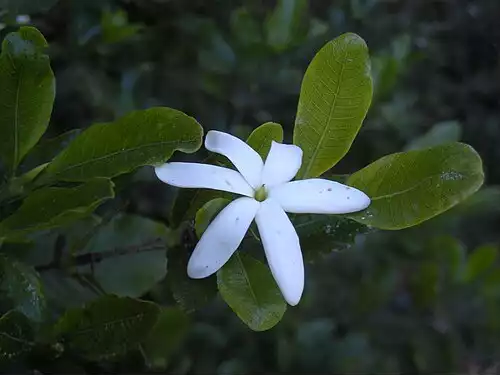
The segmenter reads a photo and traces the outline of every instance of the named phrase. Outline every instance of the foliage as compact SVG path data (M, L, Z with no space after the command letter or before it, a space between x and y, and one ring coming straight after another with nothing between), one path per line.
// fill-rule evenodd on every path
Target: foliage
M0 368L7 373L83 373L160 371L177 374L283 372L316 373L479 372L498 363L500 295L498 268L498 159L498 72L493 38L499 6L491 0L450 8L445 5L366 1L316 2L303 0L270 2L153 0L25 1L0 0L0 29L3 40L0 62L0 253ZM287 308L265 262L259 237L251 227L239 250L217 274L201 281L187 278L186 263L200 235L232 196L212 191L174 189L157 181L150 166L173 160L201 161L232 167L227 160L200 151L204 132L213 128L239 135L265 159L272 141L299 144L305 155L299 178L319 176L353 185L369 194L373 202L366 211L351 215L291 215L307 262L305 295L298 307ZM485 173L489 186L476 192L483 183Z

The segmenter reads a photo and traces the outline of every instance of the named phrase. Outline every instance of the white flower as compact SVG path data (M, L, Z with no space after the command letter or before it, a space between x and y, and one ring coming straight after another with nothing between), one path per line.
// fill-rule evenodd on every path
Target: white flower
M195 279L208 277L221 268L237 249L254 219L257 225L270 269L286 301L291 305L296 305L301 297L304 285L304 265L298 236L286 213L337 214L351 213L365 209L370 203L369 197L357 189L332 181L316 178L290 182L299 170L302 162L302 150L294 145L286 145L273 142L265 164L258 153L243 141L229 134L217 131L209 131L206 137L205 146L208 150L225 155L239 171L207 164L177 162L167 163L155 169L158 178L167 184L185 188L203 188L220 190L243 195L226 206L209 225L196 246L188 264L188 275Z

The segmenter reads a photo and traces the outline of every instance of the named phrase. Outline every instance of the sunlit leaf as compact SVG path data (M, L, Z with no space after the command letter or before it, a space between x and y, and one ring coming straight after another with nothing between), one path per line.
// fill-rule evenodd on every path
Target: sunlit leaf
M267 330L275 326L282 318L286 310L286 303L283 298L279 289L275 282L269 269L266 265L244 253L236 252L230 259L217 273L217 280L219 292L225 301L244 323L248 325L252 330L259 331Z
M404 228L416 225L445 211L462 201L475 192L481 187L484 179L481 159L472 147L459 143L452 143L431 148L389 155L380 159L352 175L348 180L348 184L365 192L372 200L370 206L365 210L351 217L366 225L370 225L378 228L391 230Z
M44 316L46 308L46 303L44 293L38 273L31 267L16 260L10 259L0 254L0 300L10 309L14 309L22 313L34 321L41 321Z
M49 180L82 181L95 177L112 177L129 172L140 166L160 164L168 160L175 150L193 154L201 146L203 130L196 120L179 111L163 107L133 112L112 123L100 124L95 124L83 132L70 143L68 147L53 160L45 171L45 178Z
M12 215L0 223L0 237L5 236L12 236L63 226L89 215L104 201L114 197L112 181L105 179L93 179L81 185L71 188L47 187L35 191L27 197L20 208Z
M361 126L370 105L372 94L372 81L370 73L370 64L367 45L357 34L347 33L328 43L317 53L308 67L303 79L295 123L294 138L294 144L298 145L304 153L302 166L298 174L299 178L316 177L334 166L348 151Z
M261 157L265 160L269 151L271 147L272 141L283 143L283 130L281 125L273 122L266 122L255 129L250 135L247 140L247 142L254 150L258 152Z
M153 303L127 298L122 298L111 296L104 296L80 309L68 310L60 319L55 326L54 331L57 337L63 340L66 347L79 355L91 360L99 360L124 355L128 351L135 348L148 337L157 320L161 309Z
M2 43L2 52L0 56L0 102L2 107L0 111L0 157L8 171L13 173L22 159L27 153L38 141L46 130L49 122L55 95L55 81L49 58L45 53L47 42L41 33L33 27L23 27L17 32L8 34Z

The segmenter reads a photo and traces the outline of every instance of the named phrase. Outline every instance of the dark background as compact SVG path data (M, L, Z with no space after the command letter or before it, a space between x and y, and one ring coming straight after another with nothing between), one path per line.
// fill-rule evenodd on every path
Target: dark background
M370 49L375 87L373 103L363 127L350 152L334 170L335 174L352 173L382 156L408 148L426 134L425 142L436 143L459 139L474 146L484 160L487 188L459 207L416 228L395 232L378 232L359 237L351 249L333 253L306 267L307 287L299 307L289 308L282 323L266 333L252 333L219 298L193 314L186 340L174 351L167 368L173 374L335 373L497 373L500 362L500 276L497 253L500 235L500 166L500 27L500 2L496 0L395 0L283 1L282 14L276 10L276 1L183 0L62 0L49 10L31 15L30 23L38 27L49 41L52 64L57 80L57 97L48 137L119 117L129 111L159 105L177 108L196 118L206 129L219 129L244 137L260 124L270 120L283 124L286 142L291 140L301 78L314 53L326 42L349 30L365 38ZM144 207L162 193L163 185L152 182L136 187L133 207ZM132 355L127 359L99 367L116 371L145 371L142 362ZM15 20L7 16L2 34L15 28ZM155 214L144 209L141 214Z

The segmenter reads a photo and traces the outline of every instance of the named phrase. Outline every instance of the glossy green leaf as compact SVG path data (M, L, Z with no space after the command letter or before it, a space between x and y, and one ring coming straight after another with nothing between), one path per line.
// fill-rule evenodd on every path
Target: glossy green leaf
M446 121L434 125L428 132L419 137L412 140L405 148L405 150L413 150L426 148L436 146L445 143L454 142L458 142L461 137L462 129L460 123L456 121Z
M462 201L475 192L481 187L484 179L481 159L472 147L459 143L452 143L426 149L393 154L380 159L352 175L348 180L348 184L365 192L372 200L370 206L365 210L357 214L353 214L352 218L364 224L383 229L396 230L416 225L445 211Z
M17 32L8 34L2 43L2 52L0 56L0 102L2 106L0 113L0 157L8 171L14 173L19 163L27 153L38 141L46 130L49 122L55 95L55 80L50 65L49 57L45 54L47 43L44 37L37 29L30 27L23 27Z
M334 215L298 215L293 220L294 226L299 237L304 258L306 261L313 262L319 260L324 256L336 251L341 251L347 249L354 244L355 239L357 235L366 234L371 230L368 227L351 219Z
M480 276L485 274L487 271L492 269L497 258L498 254L498 247L491 245L484 245L474 250L468 258L463 276L463 282L471 282L477 280Z
M126 354L130 350L135 348L148 337L157 320L160 313L159 307L153 303L127 298L121 298L110 295L106 295L80 309L68 310L60 319L55 326L54 331L57 337L63 340L65 346L79 355L90 360L98 360L107 359Z
M0 9L4 9L8 10L11 14L15 15L22 14L28 14L45 11L49 10L52 7L59 1L57 0L0 0Z
M175 200L170 216L173 226L176 227L181 223L185 221L192 220L195 216L198 210L205 204L213 199L220 198L230 198L232 194L214 190L202 189L180 189Z
M159 107L133 112L111 123L93 125L73 140L68 147L53 160L46 170L45 179L72 181L82 181L95 177L112 177L129 172L140 166L160 164L168 160L175 150L192 153L198 150L201 145L203 132L202 128L195 119L179 111L164 107Z
M96 280L105 292L120 296L139 297L148 291L157 283L165 277L167 270L166 246L167 230L164 225L142 217L130 215L119 215L98 230L84 249L83 253L99 254L102 259L92 267L93 273Z
M81 130L75 129L64 133L56 137L49 139L42 139L27 155L20 165L20 169L22 172L26 172L44 163L48 163L72 141L76 136L80 134Z
M31 267L16 260L10 259L0 254L0 300L4 300L2 304L10 309L16 310L22 313L32 320L37 321L41 321L44 317L46 306L45 298L41 282L38 273Z
M226 199L222 198L217 198L208 202L201 208L200 208L196 214L195 223L195 231L198 238L200 238L209 225L213 219L230 201Z
M186 313L179 309L175 308L163 308L158 319L149 336L141 345L143 353L146 359L149 368L161 370L166 369L171 356L180 346L188 331L189 323L189 319Z
M37 190L27 197L20 208L12 215L0 223L0 237L5 236L12 236L63 226L89 215L104 201L113 197L113 183L107 179L94 179L76 187L70 188L48 187Z
M258 127L251 133L246 142L265 160L270 150L272 141L283 143L283 130L281 125L273 122L266 122Z
M305 23L308 7L308 0L278 0L277 5L266 21L265 27L267 43L277 51L281 51L296 43L305 35L306 31Z
M0 317L0 364L12 362L30 352L34 345L34 332L27 317L18 311L12 310Z
M326 44L315 56L307 69L303 79L295 123L294 136L294 144L298 145L304 151L302 167L298 173L299 178L317 177L332 167L347 153L362 124L371 102L373 88L370 72L370 63L367 46L362 38L355 34L347 33Z
M217 278L218 288L222 297L243 322L249 326L252 330L259 331L267 330L275 326L282 318L286 310L286 304L278 288L268 267L259 261L244 253L236 252L230 259L217 273Z

